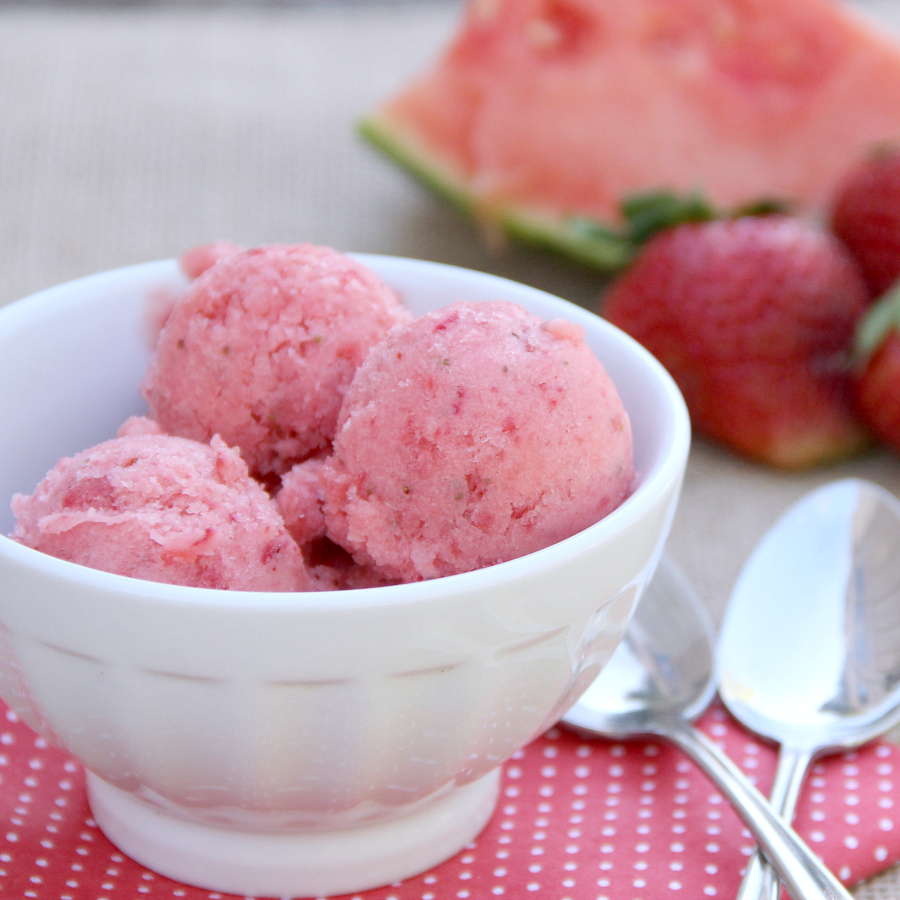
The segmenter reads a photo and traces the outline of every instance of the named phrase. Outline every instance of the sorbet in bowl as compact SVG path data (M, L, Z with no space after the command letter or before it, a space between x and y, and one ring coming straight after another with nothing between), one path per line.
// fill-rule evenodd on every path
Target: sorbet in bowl
M476 835L493 812L501 764L563 714L607 662L658 559L675 510L689 446L689 422L680 394L660 365L631 339L592 314L537 290L487 275L437 264L386 257L357 256L390 286L415 317L458 303L513 303L546 322L562 319L578 328L618 391L632 431L634 475L628 496L609 513L559 541L509 560L454 574L348 590L226 590L170 584L88 568L0 536L0 694L33 729L85 765L92 811L104 832L127 854L167 876L214 890L255 895L302 896L344 893L386 884L429 868L456 852ZM128 417L147 413L139 390L151 355L144 332L148 300L185 290L185 279L174 262L164 261L96 275L34 295L0 311L0 377L8 388L0 399L0 496L28 495L58 461L109 440ZM14 513L0 511L0 534L13 532Z

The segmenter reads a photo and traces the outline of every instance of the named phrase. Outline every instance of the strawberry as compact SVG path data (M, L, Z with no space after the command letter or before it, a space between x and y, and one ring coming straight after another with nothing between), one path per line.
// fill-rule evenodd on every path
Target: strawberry
M855 379L856 402L860 415L874 434L895 449L900 450L900 285L878 301L860 323L856 336L855 353L857 364Z
M648 348L667 367L684 395L696 430L752 458L781 467L799 468L850 455L867 444L867 435L853 409L849 351L856 324L869 304L869 295L856 265L839 241L808 223L785 215L762 215L684 224L656 233L638 253L631 267L609 288L601 313Z
M881 148L849 173L838 189L832 211L832 229L845 243L857 259L874 297L883 294L900 275L900 148Z

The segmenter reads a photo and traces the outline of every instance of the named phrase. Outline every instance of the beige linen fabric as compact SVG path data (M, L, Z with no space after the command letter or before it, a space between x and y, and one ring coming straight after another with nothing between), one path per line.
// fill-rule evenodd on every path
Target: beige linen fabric
M426 65L453 32L461 0L329 2L292 5L205 5L194 3L104 7L0 5L0 304L64 280L106 269L174 255L193 244L224 237L242 245L310 240L343 249L420 257L486 270L530 283L585 305L593 304L602 287L599 277L546 255L521 249L489 252L469 225L367 147L354 134L357 118ZM697 439L669 547L718 620L743 559L779 513L813 486L849 474L871 479L900 495L900 456L879 449L851 463L799 475L779 473L742 460ZM900 876L892 872L857 890L859 898L900 898ZM894 0L859 0L859 4L900 32L900 5Z

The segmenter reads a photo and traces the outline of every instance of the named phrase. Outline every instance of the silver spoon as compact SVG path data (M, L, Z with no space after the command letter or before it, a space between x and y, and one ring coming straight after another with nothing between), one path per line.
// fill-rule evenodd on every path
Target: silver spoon
M604 670L562 720L580 733L622 739L651 735L667 738L694 759L735 807L796 900L853 900L842 886L717 746L691 724L712 700L716 685L712 627L701 605L676 570L664 559L636 610L623 641Z
M878 486L859 480L845 478L813 491L786 512L760 542L738 578L722 627L718 649L721 698L734 716L751 730L782 745L770 801L783 820L791 822L806 771L815 757L856 747L884 733L900 721L900 502ZM770 867L757 852L749 863L738 897L742 900L776 900L779 886Z

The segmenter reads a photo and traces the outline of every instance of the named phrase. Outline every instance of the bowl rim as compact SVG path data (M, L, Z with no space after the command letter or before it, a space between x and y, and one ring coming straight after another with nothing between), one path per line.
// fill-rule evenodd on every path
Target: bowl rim
M487 283L511 284L562 305L566 316L581 324L603 324L652 375L664 394L672 423L653 465L645 473L635 473L640 482L632 493L615 509L602 519L570 537L527 555L475 570L423 581L367 588L304 592L237 591L161 583L115 574L52 557L0 534L0 559L31 570L42 570L47 577L72 582L78 586L164 604L270 609L314 609L324 607L345 610L354 608L424 602L496 587L530 577L579 556L637 522L670 486L680 488L691 443L691 428L686 404L677 385L661 363L629 335L593 312L546 291L500 276L450 264L382 254L346 253L362 263L381 262L391 265L410 265L447 274L473 276ZM48 307L61 307L77 301L69 296L73 287L115 280L129 275L177 275L177 260L165 259L111 269L63 282L22 298L0 309L0 336L48 312Z

